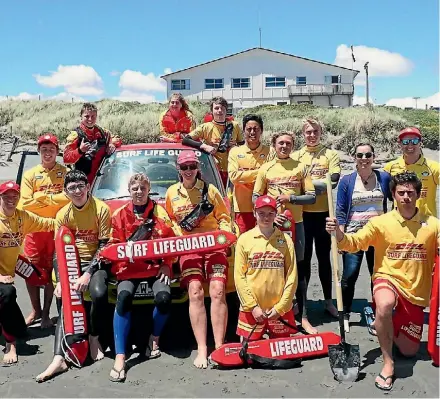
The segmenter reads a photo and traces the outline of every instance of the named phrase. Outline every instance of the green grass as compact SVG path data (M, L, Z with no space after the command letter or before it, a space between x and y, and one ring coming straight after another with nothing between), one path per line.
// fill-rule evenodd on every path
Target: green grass
M431 110L403 110L391 107L363 107L340 109L331 109L305 105L293 105L277 106L265 105L240 111L236 118L241 123L242 116L246 113L257 113L263 117L265 131L264 140L268 141L271 133L280 130L289 130L298 133L297 148L301 143L301 132L302 121L307 117L313 117L320 120L324 128L326 142L334 148L348 152L352 149L355 143L362 141L369 141L381 151L393 152L395 150L397 133L402 128L412 125L419 126L424 136L424 145L428 148L439 149L439 113ZM2 101L0 105L0 126L7 126L15 134L27 139L35 140L44 131L52 131L63 140L78 123L81 104L55 101ZM144 142L154 142L158 140L158 120L160 112L166 109L166 104L142 104L135 102L123 102L112 100L101 100L96 103L99 110L99 124L120 135L125 143ZM202 103L191 103L190 106L199 124L208 109L207 105Z

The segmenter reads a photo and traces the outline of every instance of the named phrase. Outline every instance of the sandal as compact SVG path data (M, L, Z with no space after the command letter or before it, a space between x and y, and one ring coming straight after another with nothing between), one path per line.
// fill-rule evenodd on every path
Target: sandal
M150 345L148 345L145 353L145 357L150 360L158 358L161 356L161 352L158 346L157 349L155 349L153 350Z
M375 328L373 324L375 320L375 316L373 310L370 306L368 306L364 308L364 315L369 333L374 336L377 336L377 333Z
M381 374L379 374L378 377L384 381L385 384L387 380L391 379L391 381L390 385L380 385L376 380L375 382L375 386L379 389L385 391L389 391L393 388L394 380L395 377L394 374L389 376L385 377Z
M125 382L126 378L126 370L124 366L122 369L118 370L115 368L113 366L111 371L115 371L113 372L117 373L118 377L109 376L109 380L112 382L119 383ZM124 374L121 378L121 373L124 372Z

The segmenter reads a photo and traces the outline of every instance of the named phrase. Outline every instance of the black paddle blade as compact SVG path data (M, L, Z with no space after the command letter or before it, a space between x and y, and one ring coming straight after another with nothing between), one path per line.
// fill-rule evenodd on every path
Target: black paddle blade
M349 343L341 343L337 345L328 345L328 351L330 366L336 380L340 382L355 382L358 378L360 367L360 352L359 345L350 345Z

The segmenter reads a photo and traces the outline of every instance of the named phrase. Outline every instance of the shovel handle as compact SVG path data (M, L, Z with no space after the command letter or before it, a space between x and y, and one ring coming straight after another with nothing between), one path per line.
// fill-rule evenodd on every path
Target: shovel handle
M334 232L331 236L331 249L333 268L333 277L335 284L336 292L337 308L339 312L343 312L343 305L341 284L339 276L339 257L337 243L336 235ZM332 192L331 178L329 172L326 177L327 192L329 215L333 219L335 216L333 201Z

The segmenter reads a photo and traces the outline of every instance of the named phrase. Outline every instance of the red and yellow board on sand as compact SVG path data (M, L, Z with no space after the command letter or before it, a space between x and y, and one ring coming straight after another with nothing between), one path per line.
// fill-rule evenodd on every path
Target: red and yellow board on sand
M437 253L434 272L430 304L430 315L429 319L428 340L428 351L433 361L433 364L438 367L439 365L440 336L440 322L439 324L440 316L439 289L440 279L440 258Z

